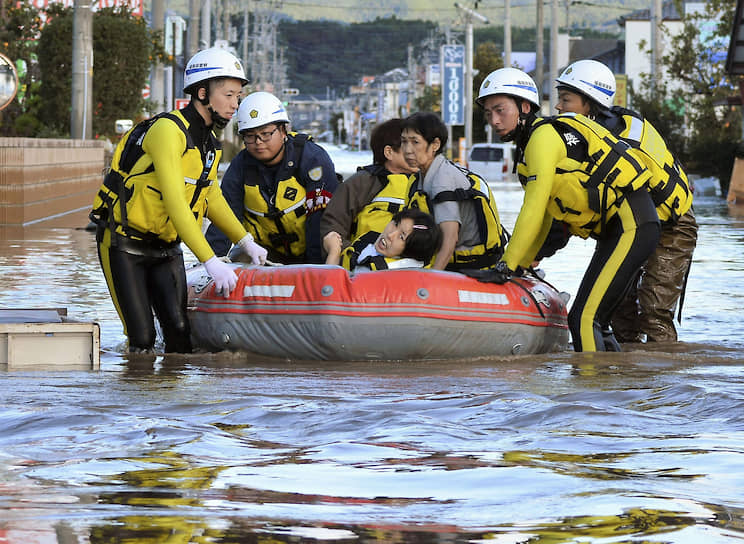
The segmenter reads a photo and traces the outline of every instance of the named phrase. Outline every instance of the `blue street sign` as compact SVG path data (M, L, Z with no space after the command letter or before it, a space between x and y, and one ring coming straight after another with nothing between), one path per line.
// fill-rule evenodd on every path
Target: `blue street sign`
M443 45L442 52L443 71L441 71L442 83L442 119L446 125L464 125L465 119L465 106L464 102L465 96L465 47L461 45Z

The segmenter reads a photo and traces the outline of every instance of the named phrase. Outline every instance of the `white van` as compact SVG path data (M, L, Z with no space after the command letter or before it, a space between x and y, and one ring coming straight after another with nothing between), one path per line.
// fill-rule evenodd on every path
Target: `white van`
M488 182L498 182L510 179L513 161L515 145L510 143L480 143L473 145L468 156L468 160L467 165L468 169L481 176Z

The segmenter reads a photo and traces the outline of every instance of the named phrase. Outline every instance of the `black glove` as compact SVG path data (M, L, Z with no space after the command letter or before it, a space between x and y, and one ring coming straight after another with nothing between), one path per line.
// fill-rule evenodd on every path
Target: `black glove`
M491 280L492 283L503 284L507 282L515 273L511 270L510 270L504 261L498 261L493 270L493 277Z
M505 262L499 261L494 267L486 269L470 270L463 270L462 272L469 276L474 278L481 282L503 284L507 282L515 273L508 268Z

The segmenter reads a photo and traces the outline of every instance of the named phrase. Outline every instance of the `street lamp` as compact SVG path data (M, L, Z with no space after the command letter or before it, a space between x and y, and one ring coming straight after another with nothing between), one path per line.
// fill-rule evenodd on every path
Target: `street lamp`
M472 23L473 17L484 24L488 24L489 20L484 16L471 9L461 5L458 1L453 5L465 15L466 23L465 74L465 131L466 151L472 147L472 142L473 90L473 28Z

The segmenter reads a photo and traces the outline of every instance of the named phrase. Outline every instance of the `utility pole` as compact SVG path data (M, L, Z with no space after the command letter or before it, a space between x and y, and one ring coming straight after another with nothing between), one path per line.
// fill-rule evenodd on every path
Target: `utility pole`
M409 44L407 49L408 55L408 81L407 104L405 104L405 115L410 115L412 106L414 106L416 86L416 66L414 58L414 53L413 46ZM378 122L382 121L378 118Z
M544 7L543 0L537 0L536 9L536 27L537 31L535 78L535 82L537 86L540 103L542 104L544 71Z
M92 46L93 24L90 0L75 0L73 18L72 69L71 110L71 137L85 140L91 137L92 131L92 90L93 50Z
M473 92L473 30L472 23L469 18L467 25L466 34L465 61L466 61L465 72L465 120L465 138L466 152L471 148L472 144Z
M164 65L159 62L151 69L151 99L154 104L157 111L164 110L165 104ZM152 29L156 31L160 31L164 33L165 28L164 5L164 0L153 0L152 5Z
M284 57L284 49L279 46L277 34L278 15L269 8L255 9L252 15L253 22L249 34L252 40L250 53L246 59L246 67L250 70L249 79L254 90L262 90L276 93L287 86L287 69Z
M226 0L222 0L222 28L223 38L228 42L232 40L231 33L231 23L230 14L231 16L230 3Z
M471 9L455 3L455 7L464 13L466 20L465 70L465 133L466 153L472 146L473 89L473 28L472 19L475 18L485 24L489 23L487 18Z
M212 42L211 37L211 0L203 0L201 8L201 39L200 44L201 48L209 48Z
M249 25L250 0L245 2L243 9L243 34L241 38L242 52L241 59L242 57L243 64L246 68L248 65L248 47Z
M188 40L186 50L184 53L184 58L187 62L200 48L199 40L200 28L200 4L199 0L189 0L189 19L187 32Z
M558 0L551 0L551 18L550 37L551 41L550 64L549 107L549 113L551 116L557 103L557 92L554 83L558 76L558 32L559 28L558 13Z
M504 14L504 67L511 67L512 40L511 33L511 0L504 0L505 7Z

